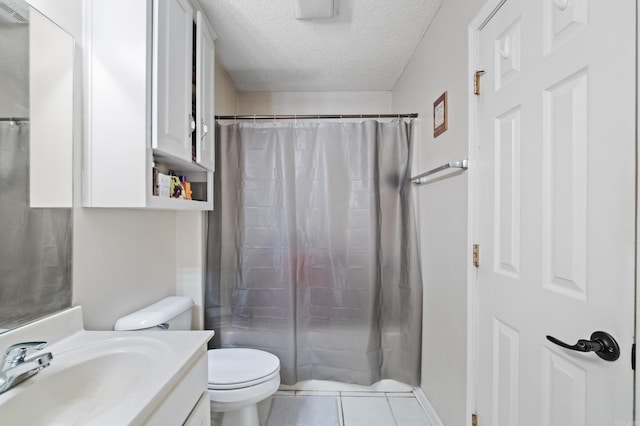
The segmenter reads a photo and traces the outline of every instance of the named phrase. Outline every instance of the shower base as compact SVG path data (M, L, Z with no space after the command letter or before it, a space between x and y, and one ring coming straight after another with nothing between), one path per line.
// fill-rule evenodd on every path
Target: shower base
M323 380L308 380L299 382L293 385L280 385L279 390L284 391L317 391L340 392L412 392L415 387L395 380L382 380L370 386L366 386Z

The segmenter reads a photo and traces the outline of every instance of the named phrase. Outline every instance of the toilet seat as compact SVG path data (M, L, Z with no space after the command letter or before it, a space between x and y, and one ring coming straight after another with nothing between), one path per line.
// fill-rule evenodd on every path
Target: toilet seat
M273 354L260 350L245 348L227 348L225 349L214 349L208 351L208 389L213 390L228 390L239 389L257 385L269 381L279 374L280 364L279 359Z

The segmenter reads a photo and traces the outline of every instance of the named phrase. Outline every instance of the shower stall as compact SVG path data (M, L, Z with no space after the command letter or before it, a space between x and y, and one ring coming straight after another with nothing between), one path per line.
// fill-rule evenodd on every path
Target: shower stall
M207 274L205 294L205 326L216 331L213 347L254 347L274 353L281 359L282 389L349 390L362 388L385 391L409 391L420 382L422 288L410 179L412 119L396 115L389 123L377 119L347 120L338 116L332 121L295 116L281 117L262 123L250 120L219 126L214 211L209 213L207 231Z

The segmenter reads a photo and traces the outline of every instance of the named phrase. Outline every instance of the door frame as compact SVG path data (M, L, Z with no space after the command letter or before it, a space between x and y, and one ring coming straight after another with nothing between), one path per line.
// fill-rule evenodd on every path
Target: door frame
M478 308L477 269L473 265L473 257L472 248L479 240L479 168L477 167L479 158L479 136L478 99L474 92L474 72L479 69L479 46L480 32L507 0L488 0L468 26L468 137L469 168L468 173L468 229L467 290L467 392L466 417L470 423L472 414L477 413L476 398L477 375L478 369Z
M640 253L638 249L638 241L640 241L640 230L638 225L640 222L640 203L639 176L640 153L638 146L640 127L640 110L639 106L640 100L640 68L638 62L640 58L640 35L639 31L640 23L640 8L636 1L636 59L635 63L636 69L636 112L635 135L636 157L636 184L635 245L636 254L635 261L635 278L634 287L635 291L634 342L637 352L638 336L638 323L640 319L640 296L638 290L639 273L638 268L640 264ZM640 385L637 374L634 372L634 381L635 385L633 398L634 404L634 423L638 421L640 411L640 402L638 397L640 394ZM636 354L636 372L638 371L637 360Z
M478 98L474 93L474 83L473 78L475 71L479 69L479 45L480 31L508 0L488 0L468 26L468 139L469 166L468 173L468 194L467 289L467 362L466 417L470 424L472 414L476 413L476 393L478 365L478 304L477 271L473 264L472 246L479 241L479 170L478 166L479 154L479 137ZM640 56L640 35L639 31L640 15L640 7L636 6L636 136L636 172L635 193L636 201L635 224L635 239L636 243L634 286L635 291L634 328L634 343L638 342L636 330L640 316L640 295L638 291L638 265L640 265L640 251L636 244L640 240L640 197L638 164L640 164L640 151L638 147L638 135L640 131L640 109L638 105L640 101L640 67L638 63ZM640 402L638 398L640 394L640 381L635 377L634 382L634 423L639 417L635 414L640 412Z

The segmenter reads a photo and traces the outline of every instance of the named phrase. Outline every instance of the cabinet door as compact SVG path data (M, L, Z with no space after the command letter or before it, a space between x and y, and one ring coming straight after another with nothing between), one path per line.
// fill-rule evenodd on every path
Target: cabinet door
M192 85L193 10L187 0L155 0L153 4L154 26L153 52L152 115L152 147L157 151L187 161L192 161L192 141L191 136L195 123L191 113Z
M207 392L205 392L201 397L197 403L184 423L183 426L211 426L210 400Z
M209 31L200 11L197 11L197 26L196 45L197 49L196 62L196 91L197 95L196 114L197 129L196 140L196 161L205 168L213 171L215 167L215 131L214 100L215 54L214 40Z

